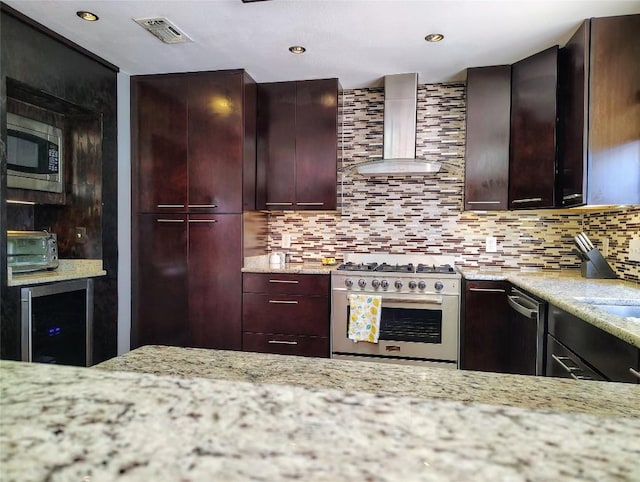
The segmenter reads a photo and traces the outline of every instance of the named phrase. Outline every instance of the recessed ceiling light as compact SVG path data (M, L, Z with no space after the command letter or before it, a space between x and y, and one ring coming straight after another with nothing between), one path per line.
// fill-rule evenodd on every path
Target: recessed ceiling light
M295 54L301 54L305 52L306 50L307 49L302 46L294 45L296 46L293 46L289 47L289 51Z
M84 20L93 22L94 21L98 21L99 17L95 14L91 12L87 11L77 11L76 13L78 17L79 17Z
M444 35L442 34L437 33L435 34L428 34L425 38L426 41L431 42L438 42L444 39Z

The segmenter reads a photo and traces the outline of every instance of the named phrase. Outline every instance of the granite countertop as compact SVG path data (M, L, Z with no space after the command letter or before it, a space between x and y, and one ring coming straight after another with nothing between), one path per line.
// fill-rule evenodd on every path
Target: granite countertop
M588 302L602 300L609 303L616 302L623 304L640 304L640 285L619 280L603 279L589 279L581 277L579 270L525 272L519 271L485 271L461 269L462 274L466 280L506 280L519 287L635 346L640 348L640 321L635 318L625 318L614 315L593 306Z
M436 399L462 402L586 413L640 418L640 387L632 384L580 381L565 379L466 371L430 367L291 356L245 352L159 346L145 346L97 365L93 368L111 371L125 371L176 376L184 378L198 377L222 380L322 388L373 393L383 395Z
M245 257L242 272L261 273L274 273L297 274L314 274L329 275L331 271L337 267L339 263L330 266L322 265L320 261L314 262L310 261L296 262L292 262L275 265L269 264L269 255L259 255L261 256Z
M200 378L192 378L4 361L0 363L1 410L0 459L3 482L116 480L131 481L269 480L414 481L505 480L638 480L640 476L640 418L549 411L426 398ZM640 397L628 396L627 403L636 404Z
M50 271L41 271L25 273L11 273L9 269L8 280L8 286L19 286L34 285L62 281L103 276L107 274L103 267L103 261L100 259L60 259L58 269Z

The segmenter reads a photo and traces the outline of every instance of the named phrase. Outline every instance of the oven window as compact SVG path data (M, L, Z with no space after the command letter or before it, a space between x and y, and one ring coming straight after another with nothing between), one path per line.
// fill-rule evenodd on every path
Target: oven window
M381 315L380 331L379 340L399 341L429 343L438 344L442 344L442 311L438 310L402 308L395 308L383 307ZM350 320L350 310L347 305L347 320ZM347 322L347 335L349 326Z

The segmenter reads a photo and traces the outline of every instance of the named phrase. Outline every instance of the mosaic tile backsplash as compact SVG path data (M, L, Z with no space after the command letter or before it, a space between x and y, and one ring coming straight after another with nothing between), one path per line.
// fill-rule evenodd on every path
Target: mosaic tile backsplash
M598 244L605 236L609 238L609 261L620 276L636 282L640 281L640 263L626 260L628 240L640 230L640 207L613 213L572 213L547 211L492 212L480 213L463 211L464 154L465 150L465 87L463 83L419 85L416 152L418 157L439 161L443 164L441 172L424 176L365 178L354 172L356 163L382 158L384 95L383 88L344 90L339 114L341 143L338 168L340 212L279 212L269 214L269 247L280 251L283 232L291 235L291 248L287 250L295 261L312 261L328 255L342 258L344 252L425 253L455 255L461 266L545 269L579 268L579 261L572 252L574 235L584 230ZM498 253L485 253L485 239L488 235L497 237Z

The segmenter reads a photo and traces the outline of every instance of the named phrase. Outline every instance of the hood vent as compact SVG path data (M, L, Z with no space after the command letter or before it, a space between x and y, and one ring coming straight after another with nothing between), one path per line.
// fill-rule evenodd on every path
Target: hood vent
M421 175L438 172L442 164L438 162L416 159L416 128L417 106L417 73L389 75L384 78L384 137L383 142L384 154L382 160L371 161L358 164L356 168L358 173L365 176L400 176Z
M150 18L144 18L134 19L134 21L165 43L170 44L183 43L193 41L186 34L179 29L167 19L162 17L154 17Z

